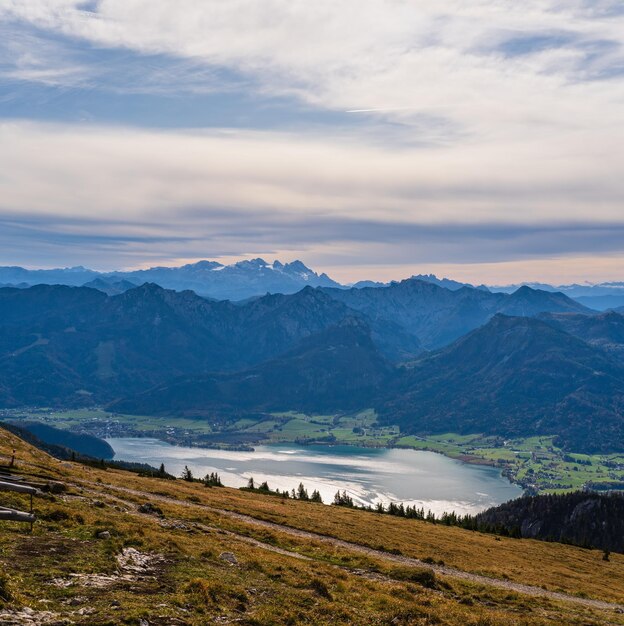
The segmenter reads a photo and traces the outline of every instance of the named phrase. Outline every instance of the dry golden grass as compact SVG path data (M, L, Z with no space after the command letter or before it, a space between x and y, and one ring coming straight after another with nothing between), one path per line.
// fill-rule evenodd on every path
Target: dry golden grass
M60 480L75 484L62 496L38 498L35 503L40 519L32 536L13 524L0 523L0 562L6 578L0 580L0 606L50 611L79 624L138 624L141 618L153 625L225 623L260 624L429 624L470 625L589 624L624 623L623 615L570 603L532 597L447 578L432 581L416 568L403 567L320 541L305 540L277 530L263 528L201 508L198 504L228 510L420 558L431 557L458 568L607 600L624 600L624 558L614 554L610 563L602 562L600 553L555 544L509 539L498 541L492 536L357 511L291 501L230 489L205 489L201 484L143 478L116 470L101 470L52 459L0 429L0 456L16 448L19 469L48 480ZM116 556L126 547L163 557L146 575L133 579L119 579L104 588L86 587L78 583L85 574L116 575ZM121 488L166 495L177 501L152 500L162 509L165 517L138 514L136 505L149 499L125 492ZM304 559L271 551L271 545L308 557ZM219 557L224 552L234 553L238 564L232 565ZM75 582L66 587L51 584L52 579ZM97 539L100 530L110 531L110 539Z
M231 489L205 489L180 481L173 483L160 481L157 489L161 494L183 498L199 498L200 503L246 514L259 518L377 548L421 559L431 558L462 570L574 594L584 594L588 597L624 603L624 555L612 554L609 562L602 561L602 551L531 540L506 538L423 522L331 506L331 515L323 505L292 501ZM110 483L145 491L155 488L151 479L132 478L109 471L106 476Z

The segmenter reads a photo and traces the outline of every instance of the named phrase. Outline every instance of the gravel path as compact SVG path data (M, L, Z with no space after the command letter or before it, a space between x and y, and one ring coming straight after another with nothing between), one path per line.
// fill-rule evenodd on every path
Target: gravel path
M258 527L273 530L300 538L318 541L376 558L401 565L431 570L437 574L478 584L536 597L577 604L592 608L624 613L624 605L599 600L584 598L560 592L549 591L538 587L466 572L452 567L428 563L412 557L397 555L326 535L302 530L285 525L256 518L252 516L210 506L109 484L105 486L109 489L154 501L203 510ZM302 555L277 548L250 538L246 538L260 547L269 547L276 552L302 559ZM76 483L76 486L90 486L101 490L104 485L87 482ZM234 533L239 537L245 537Z

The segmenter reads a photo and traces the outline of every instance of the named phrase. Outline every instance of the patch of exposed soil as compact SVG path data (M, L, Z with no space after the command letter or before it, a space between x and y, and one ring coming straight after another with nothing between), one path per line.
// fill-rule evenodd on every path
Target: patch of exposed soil
M56 578L49 581L52 585L63 588L77 586L97 588L108 587L120 583L134 583L155 578L162 569L167 560L163 554L143 553L131 547L123 549L121 553L116 557L118 568L118 572L111 574L83 574L75 573L63 578Z

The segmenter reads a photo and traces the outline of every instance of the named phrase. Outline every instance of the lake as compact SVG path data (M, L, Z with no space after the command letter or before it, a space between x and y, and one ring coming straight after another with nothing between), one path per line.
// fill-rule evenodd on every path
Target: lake
M373 448L360 448L348 446L300 446L293 444L259 446L252 452L230 451L177 446L152 438L112 438L107 440L115 451L115 459L146 463L158 468L162 462L169 473L179 476L186 464L198 479L216 470L226 486L238 487L246 485L249 478L253 477L257 484L266 480L270 488L282 490L296 488L301 481L310 493L315 489L319 490L325 503L331 503L337 489L346 490L358 505L394 502L420 506L437 514L447 511L454 511L461 514L477 512L520 496L523 490L505 479L497 468L466 464L433 452L401 449Z

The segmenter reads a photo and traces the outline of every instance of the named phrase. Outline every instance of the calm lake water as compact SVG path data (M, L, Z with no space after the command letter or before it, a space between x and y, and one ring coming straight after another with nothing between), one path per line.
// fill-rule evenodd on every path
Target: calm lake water
M272 489L293 489L302 481L309 492L318 488L325 503L330 503L338 489L347 491L358 504L374 504L380 501L387 503L391 501L422 506L436 513L453 510L459 513L473 513L522 495L522 490L505 479L497 469L485 466L469 465L432 452L382 448L374 449L345 446L312 446L282 445L258 446L254 452L228 451L176 446L151 438L115 438L107 440L115 451L115 459L147 463L157 468L163 462L169 473L179 476L186 464L197 478L217 470L225 486L243 487L251 476L258 483L266 480Z

